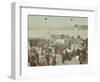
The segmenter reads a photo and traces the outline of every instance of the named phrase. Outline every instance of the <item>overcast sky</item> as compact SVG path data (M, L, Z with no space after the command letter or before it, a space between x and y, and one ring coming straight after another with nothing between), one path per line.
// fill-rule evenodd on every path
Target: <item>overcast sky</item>
M70 28L75 26L75 24L80 25L87 25L88 23L88 18L86 17L73 17L69 16L68 18L68 16L64 17L56 16L36 16L32 15L34 16L30 15L28 17L28 25L30 30L34 29L33 30L36 28L37 30L37 28L41 29L46 28L44 29L48 28L46 29L58 28L56 29L61 28Z
M87 25L88 23L88 18L86 17L73 17L69 16L68 18L68 16L64 17L54 16L28 16L28 25L29 31L28 29L29 37L29 38L36 37L47 37L51 34L56 34L60 35L58 34L63 34L67 35L68 34L72 36L76 36L79 35L83 37L87 37L87 33L88 33L87 29L85 30L80 29L82 30L75 30L75 24L80 25ZM77 27L80 28L80 27L81 26ZM87 28L86 26L85 28Z

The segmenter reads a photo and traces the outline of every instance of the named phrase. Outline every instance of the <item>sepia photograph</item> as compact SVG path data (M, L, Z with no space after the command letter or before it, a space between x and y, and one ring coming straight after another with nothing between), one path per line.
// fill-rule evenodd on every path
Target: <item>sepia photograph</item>
M97 15L97 10L94 8L88 7L82 6L84 7L76 6L64 5L64 6L52 4L54 5L51 5L38 4L30 3L21 3L17 2L19 3L14 3L12 4L11 13L11 41L11 77L14 79L19 79L19 80L23 79L28 80L36 78L46 79L47 78L56 78L68 76L78 76L83 75L81 76L87 75L96 74L97 70L98 62L98 51L99 47L97 50L98 42L98 32L97 34L98 29L96 23L97 18L96 13Z
M37 15L28 15L28 57L28 67L43 66L48 66L65 65L75 65L88 64L88 17L68 16L61 16Z

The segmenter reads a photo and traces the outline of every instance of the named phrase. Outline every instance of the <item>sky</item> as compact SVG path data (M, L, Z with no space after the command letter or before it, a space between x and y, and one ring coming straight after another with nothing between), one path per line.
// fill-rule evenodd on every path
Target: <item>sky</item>
M29 15L28 18L29 24L29 28L30 30L39 28L40 29L44 29L42 28L49 29L55 29L64 28L68 29L75 26L75 24L80 25L87 25L88 23L88 18L86 17L76 17L68 16L64 17L60 16L39 16Z
M29 31L28 29L29 34L29 38L32 37L47 37L51 34L63 34L68 35L66 34L73 36L81 35L83 37L87 37L88 33L88 18L86 17L76 17L72 16L74 17L70 16L42 16L36 15L38 16L30 15L28 17L28 27ZM76 30L75 27L76 29L76 25L78 29L80 29L82 30ZM86 29L84 30L83 30L84 28ZM84 26L86 27L82 27L83 26Z

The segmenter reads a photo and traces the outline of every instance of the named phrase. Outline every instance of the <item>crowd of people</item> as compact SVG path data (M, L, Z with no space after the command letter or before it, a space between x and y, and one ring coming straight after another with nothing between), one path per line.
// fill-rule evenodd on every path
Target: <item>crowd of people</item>
M79 62L73 61L75 62L71 64L87 64L88 62L88 38L83 38L78 35L77 37L72 36L68 35L62 35L64 34L58 35L53 35L55 34L51 35L50 34L49 38L37 38L29 39L28 57L28 65L31 66L44 66L57 65L61 65L68 64L69 61L70 63L73 59L74 58Z

